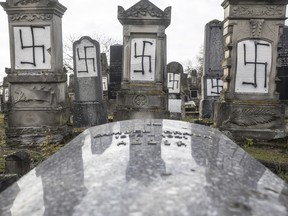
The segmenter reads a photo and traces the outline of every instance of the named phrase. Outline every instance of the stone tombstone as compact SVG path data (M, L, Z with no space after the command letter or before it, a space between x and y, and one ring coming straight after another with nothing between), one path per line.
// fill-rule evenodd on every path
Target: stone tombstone
M119 120L141 118L169 118L168 103L167 74L166 76L166 38L165 29L170 25L171 15L171 7L168 7L163 11L147 0L141 0L133 6L125 11L123 7L118 6L118 19L123 26L123 65L121 89L117 94L117 107L114 116L114 120Z
M108 98L108 88L109 78L108 80L109 76L109 69L106 53L101 53L101 59L102 81L103 96L106 101Z
M110 70L109 75L108 94L108 98L111 99L116 99L117 91L119 91L121 86L122 74L122 66L123 50L123 46L118 44L110 46Z
M171 62L167 65L166 69L167 73L167 86L169 94L168 106L170 114L170 118L175 119L179 119L179 120L183 117L185 117L184 106L184 92L182 86L183 85L182 81L183 71L183 67L180 63L176 62Z
M107 122L107 112L106 105L103 99L103 94L102 75L100 57L100 47L98 42L94 40L87 36L83 36L83 37L73 43L74 76L75 90L75 99L73 107L74 113L73 117L74 127L87 127L102 124Z
M66 71L63 70L62 26L62 16L67 9L57 1L53 0L36 0L32 1L22 0L8 0L0 3L8 15L10 43L11 67L6 69L7 77L7 81L9 84L9 99L7 115L7 122L8 126L6 130L7 140L7 144L22 145L32 145L41 143L45 141L52 143L60 143L72 131L68 125L70 120L68 92L66 83L67 79Z
M221 21L217 20L213 20L205 25L204 56L203 74L201 80L202 83L201 98L199 110L199 118L202 119L209 118L213 119L214 103L219 97L220 93L223 88L223 82L221 78L223 74L222 62L224 57L223 32L223 25Z
M259 162L249 155L240 147L216 129L197 124L180 121L168 120L137 119L101 125L87 129L57 152L24 176L20 180L0 194L0 209L1 215L33 215L142 215L146 216L187 215L216 215L227 216L236 215L243 216L252 215L287 216L288 206L288 185Z
M220 98L215 105L215 126L222 130L229 131L236 137L249 137L264 140L285 137L284 106L280 104L279 95L276 91L277 62L280 37L283 31L285 19L287 0L276 0L272 1L262 0L255 1L251 0L225 0L222 5L225 11L224 26L223 30L225 51L223 63L224 72L223 79L224 83Z
M20 176L21 176L25 175L29 170L30 172L30 155L25 151L22 150L7 156L5 159L5 173L12 174L16 174Z
M288 26L284 26L283 31L283 33L281 37L280 47L279 51L278 62L277 77L279 78L279 82L277 84L277 91L279 94L279 98L281 101L285 101L288 100Z

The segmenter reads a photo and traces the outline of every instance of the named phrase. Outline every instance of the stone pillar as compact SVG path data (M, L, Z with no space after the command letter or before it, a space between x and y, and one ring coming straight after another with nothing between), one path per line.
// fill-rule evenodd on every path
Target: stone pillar
M8 144L18 144L29 145L38 144L44 141L50 143L58 143L62 141L65 136L69 134L71 130L68 126L69 120L69 108L66 73L63 69L62 28L62 16L67 9L57 1L47 0L28 1L24 0L8 0L0 4L8 14L9 26L11 62L11 69L6 69L7 77L7 81L9 84L9 102L7 114L8 128L6 129L7 141Z
M205 29L204 55L204 63L203 68L202 83L201 98L199 110L199 118L202 119L208 118L213 118L214 102L218 99L221 92L223 88L223 82L220 78L223 76L223 72L222 63L224 55L223 34L222 21L214 20L206 24Z
M115 120L121 120L139 118L169 118L167 81L166 70L166 38L165 29L170 25L171 13L171 6L162 11L148 0L141 0L126 11L120 6L118 6L118 18L123 26L123 32L124 36L123 43L123 72L121 88L117 95L117 108L114 117Z
M73 107L74 113L73 119L74 127L88 127L102 124L107 123L107 110L103 98L102 74L100 56L100 47L98 42L94 40L87 36L84 36L78 40L73 43L74 76L75 88L75 99Z
M110 46L110 68L109 81L108 98L111 99L116 99L117 91L119 91L121 86L122 74L122 66L123 46L118 44Z
M249 137L263 140L267 139L280 138L286 136L284 120L284 107L279 102L279 95L276 91L276 82L279 39L282 33L285 19L287 0L276 0L272 1L264 0L225 0L222 5L225 12L224 27L223 31L225 48L225 58L223 62L224 73L223 80L224 80L223 89L220 98L217 102L215 114L215 124L221 131L226 130L231 132L234 137Z
M103 97L103 98L106 102L108 99L108 91L109 75L109 69L106 53L101 53L101 67L102 81Z
M167 65L167 86L169 93L169 97L168 106L170 114L170 118L179 120L184 117L185 117L184 102L184 92L182 86L183 67L180 63L176 62L172 62Z

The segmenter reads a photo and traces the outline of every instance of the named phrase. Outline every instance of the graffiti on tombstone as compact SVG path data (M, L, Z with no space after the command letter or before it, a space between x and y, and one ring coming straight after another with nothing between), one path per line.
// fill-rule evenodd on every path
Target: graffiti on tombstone
M95 45L90 41L87 39L83 39L80 43L76 45L76 59L75 57L76 63L76 71L77 77L96 77L98 76L97 65L97 58L96 54L97 54Z
M221 92L221 91L223 88L223 81L219 78L209 78L211 79L207 79L207 94L208 98L210 96L219 96Z
M269 77L271 69L272 55L272 48L271 43L261 40L246 40L238 43L237 67L236 80L236 93L268 93L268 87Z
M131 50L131 80L136 81L154 81L155 79L155 65L156 45L156 41L155 39L147 38L134 38L131 43L132 43Z
M180 91L180 83L181 85L180 78L180 74L170 73L168 73L167 88L168 86L169 92L170 93L178 93L179 95Z
M13 28L14 30L14 35L15 57L15 69L51 69L51 47L50 30L50 26L17 26Z

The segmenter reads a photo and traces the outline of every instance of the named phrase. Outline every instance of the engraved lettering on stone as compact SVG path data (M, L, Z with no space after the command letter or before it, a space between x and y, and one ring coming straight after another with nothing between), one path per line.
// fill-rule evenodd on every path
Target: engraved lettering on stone
M26 20L30 22L37 20L41 20L45 21L46 20L50 20L52 19L52 15L48 14L23 14L25 15L21 14L16 14L18 15L12 15L10 18L11 21L15 21Z
M54 90L53 92L51 88L47 88L44 86L38 87L34 86L32 89L28 89L20 88L19 89L15 91L15 98L14 102L15 104L19 102L27 102L31 101L46 102L50 104L52 104L53 100Z
M282 6L267 6L263 8L252 7L244 6L236 6L233 8L232 15L239 16L260 16L278 16L283 14Z
M252 34L252 38L259 38L261 35L263 25L264 21L264 19L251 19L250 21Z
M236 85L236 92L264 93L268 92L269 74L270 74L272 57L271 44L265 41L257 40L247 40L238 43L237 58L237 62Z
M155 77L155 57L156 43L155 39L146 39L138 38L132 40L131 55L131 80L148 81L154 81Z
M133 101L134 105L141 107L142 107L148 104L148 100L147 96L143 95L139 95L135 96Z
M15 49L15 69L51 69L51 51L50 30L50 26L28 26L30 27L25 26L26 27L14 27Z
M180 93L180 74L170 73L168 73L168 81L167 86L169 90L169 93Z

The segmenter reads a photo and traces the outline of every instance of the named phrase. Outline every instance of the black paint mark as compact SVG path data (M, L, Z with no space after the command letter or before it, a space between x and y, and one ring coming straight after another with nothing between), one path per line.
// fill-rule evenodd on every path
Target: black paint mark
M219 82L220 78L216 78L216 85L214 85L214 79L211 79L211 81L212 89L216 88L216 91L211 91L211 94L215 94L219 95L222 89L223 89L223 85L220 85Z
M92 46L84 46L84 57L82 58L80 57L79 48L77 48L77 50L78 60L80 61L84 60L85 62L86 69L82 71L78 71L78 73L89 73L88 63L88 59L89 60L93 62L93 71L96 72L95 62L95 58L88 58L87 55L87 49L92 49L96 47Z
M268 63L266 62L258 62L258 46L267 46L269 47L271 45L264 43L259 43L255 41L254 43L255 49L255 57L254 62L248 62L246 59L246 44L243 44L244 48L244 65L251 64L255 65L254 66L254 82L242 82L243 85L251 85L255 88L257 88L257 66L260 65L264 65L265 69L264 71L265 73L264 88L268 87L267 86L267 69Z
M28 64L32 65L36 67L36 48L41 48L42 50L43 59L43 63L45 63L45 45L35 45L35 42L34 29L45 29L45 26L30 26L31 33L32 45L30 46L26 46L23 44L23 40L22 31L20 28L19 31L21 47L22 50L27 49L32 49L32 58L33 58L32 62L29 62L21 61L21 64Z
M178 89L179 87L179 80L176 80L175 78L175 74L173 73L173 77L172 79L172 75L170 72L169 75L169 83L173 82L172 83L172 87L167 87L173 90L175 90L175 88Z
M143 44L142 55L137 55L137 44L135 41L134 45L135 49L135 53L134 57L137 58L141 57L141 59L142 69L140 70L134 70L135 73L142 73L144 76L145 72L144 63L144 58L149 58L149 71L151 74L152 70L151 55L145 55L145 51L146 45L147 44L153 45L153 43L149 41L143 41Z

